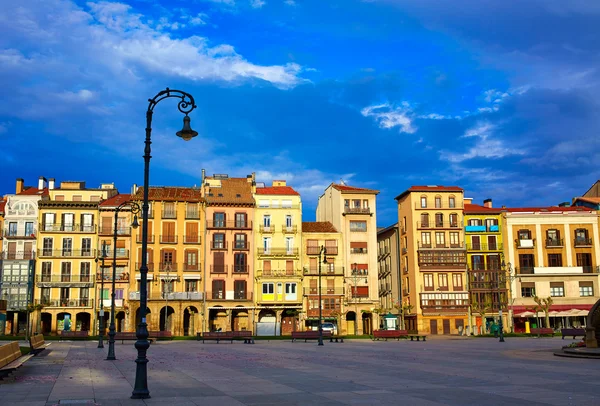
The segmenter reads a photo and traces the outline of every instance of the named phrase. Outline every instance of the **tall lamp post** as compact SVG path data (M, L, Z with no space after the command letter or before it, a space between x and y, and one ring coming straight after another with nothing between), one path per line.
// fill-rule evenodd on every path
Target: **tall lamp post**
M101 281L100 304L101 302L99 313L100 317L99 330L99 337L98 348L104 348L103 342L104 338L103 334L105 329L104 322L104 301L103 296L104 288L104 284L105 274L104 276L105 262L104 262L106 255L106 245L104 241L102 245L101 262ZM96 265L98 262L98 258L95 259Z
M111 317L109 331L109 348L106 360L116 360L115 351L115 337L116 333L115 322L115 290L117 251L116 249L118 232L118 214L121 209L127 206L129 206L134 218L131 227L135 229L138 227L138 222L137 215L142 211L138 203L131 201L126 201L117 206L115 210L113 237L113 255L112 278L111 309Z
M172 290L171 285L175 278L171 278L170 274L171 268L171 263L164 264L167 276L166 274L166 279L163 279L164 286L163 291L163 296L166 302L165 304L164 321L164 330L169 331L168 327L170 327L168 321L168 297Z
M355 314L354 331L354 335L357 336L358 334L358 309L357 302L358 298L357 287L357 282L358 272L357 265L355 262L353 265L352 273L353 271L354 283L354 292L353 296L355 307Z
M499 316L499 342L505 342L504 337L503 331L502 308L501 294L500 285L501 280L504 285L507 279L505 272L508 265L508 270L510 282L512 283L512 280L510 276L511 263L505 264L504 261L501 264L501 270L498 276L498 298L499 308L498 312Z
M172 90L168 88L157 94L154 98L150 99L146 115L146 131L144 155L144 172L142 218L142 242L140 276L140 322L136 333L137 339L135 346L138 353L136 361L136 376L131 399L145 399L150 397L147 381L147 365L148 361L146 354L150 344L148 340L148 332L146 320L147 302L147 275L148 271L147 260L148 217L149 199L149 168L151 156L151 128L153 112L156 105L161 101L168 98L179 98L178 107L179 111L185 115L183 119L184 124L182 130L177 132L177 136L187 141L199 134L190 128L190 119L188 114L196 108L193 96L188 93L178 90Z
M318 345L323 346L323 339L322 318L322 300L321 277L322 276L321 269L321 262L325 264L327 263L326 254L326 248L322 245L319 252L319 262L318 273L319 271L318 279L319 301L319 325L318 329L319 333ZM323 261L320 260L323 255Z

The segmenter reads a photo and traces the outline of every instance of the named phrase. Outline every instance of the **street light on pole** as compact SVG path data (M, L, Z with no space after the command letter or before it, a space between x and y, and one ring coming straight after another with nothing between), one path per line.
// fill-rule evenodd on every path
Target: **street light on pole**
M355 308L355 314L354 331L354 335L357 336L358 334L358 316L357 297L358 299L357 283L358 271L356 262L355 264L354 262L352 271L353 273L354 279L353 296Z
M115 322L115 293L116 287L115 285L116 275L117 247L118 225L118 212L124 207L129 206L134 218L132 222L131 227L135 229L138 227L138 222L137 215L142 211L138 203L131 201L127 201L122 203L115 208L113 239L113 255L112 278L111 307L111 317L109 331L109 348L106 360L116 360L115 351L115 337L116 333Z
M319 301L319 325L318 329L319 333L318 345L323 346L323 340L322 319L322 300L321 277L322 276L321 269L321 258L323 255L323 263L325 264L327 263L326 254L326 248L322 245L319 252L319 262L318 273L319 271L318 279Z
M498 294L499 312L498 310L499 316L499 332L500 336L499 338L499 342L505 342L504 338L503 329L502 310L502 306L500 286L501 279L504 285L507 279L505 272L508 265L508 279L510 279L510 284L512 281L510 274L511 267L511 263L506 264L502 260L501 267L501 275L499 272L498 279ZM499 277L502 276L502 279Z
M102 246L101 261L101 287L100 300L101 306L99 312L100 317L99 330L99 337L98 348L104 348L103 341L104 337L103 335L105 327L104 322L104 300L103 296L104 288L104 284L105 274L104 276L105 262L104 262L106 255L106 244L103 240ZM98 258L95 259L96 265L98 262Z
M164 265L166 273L166 278L163 279L163 296L166 302L165 304L164 321L164 331L169 331L168 327L170 327L168 321L168 297L171 292L171 284L173 279L170 276L171 266L170 262Z
M146 131L144 157L144 172L142 218L142 237L140 277L140 322L136 333L137 339L135 346L138 352L136 361L136 373L134 387L131 399L145 399L150 397L147 381L147 365L148 361L146 354L150 344L148 340L148 332L146 320L147 304L147 277L148 269L147 264L149 189L149 168L151 156L151 128L153 112L156 105L161 101L168 98L179 98L178 108L181 113L185 114L183 128L175 135L187 141L199 134L190 128L190 119L188 114L196 108L194 98L188 93L178 90L172 90L168 88L157 94L154 98L150 99L146 115Z

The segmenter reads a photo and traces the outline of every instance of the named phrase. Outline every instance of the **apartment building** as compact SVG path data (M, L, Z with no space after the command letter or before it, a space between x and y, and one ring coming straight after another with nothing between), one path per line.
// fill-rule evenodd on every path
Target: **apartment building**
M35 281L34 302L43 306L40 318L42 334L55 333L69 326L70 330L85 331L92 331L96 317L94 272L98 238L97 232L98 206L101 201L110 198L118 193L113 184L103 184L98 188L87 188L85 182L73 181L63 181L57 189L54 180L50 179L47 185L38 184L38 189L48 188L48 195L43 197L38 203L39 212L38 223L37 260L35 266Z
M344 237L344 255L342 263L344 267L345 290L346 294L345 301L346 311L343 318L346 324L345 329L349 334L371 334L374 325L378 326L379 322L373 312L379 305L377 262L377 233L376 210L376 197L379 192L375 190L331 183L319 198L316 213L317 222L330 222Z
M469 298L472 312L471 326L474 333L479 334L489 333L492 322L498 324L499 310L503 310L503 327L509 328L509 316L507 312L509 282L503 248L503 233L504 229L501 218L502 209L493 207L491 199L486 199L482 205L473 204L471 199L464 198L464 225L467 253Z
M24 179L17 179L15 193L5 195L4 220L5 226L2 227L2 260L0 284L0 300L7 300L7 317L4 334L17 334L25 331L27 323L27 307L33 303L33 279L35 267L36 249L36 237L38 233L38 203L41 197L49 195L43 177L39 179L37 187L24 186Z
M509 309L515 332L525 331L525 321L537 325L534 297L551 297L553 301L550 311L550 321L552 326L584 324L585 317L597 299L599 286L598 260L600 253L598 222L598 212L584 207L535 207L531 208L510 208L502 215L505 229L504 243L507 260L511 265L510 287L512 299ZM543 313L539 312L539 317L543 319Z
M130 267L132 259L132 245L131 236L137 233L132 227L134 216L131 211L131 207L126 203L132 201L132 194L118 194L103 201L99 204L98 225L98 249L97 256L99 260L95 262L96 297L98 298L97 309L104 309L104 326L108 327L110 321L113 274L113 262L115 262L115 326L117 332L127 331L131 323L128 302L130 282ZM115 212L120 205L124 205L118 210L116 229L115 226ZM114 241L115 230L117 238L115 246ZM141 212L138 216L138 223L141 219ZM102 255L107 255L102 262Z
M400 267L400 230L397 223L388 227L379 229L377 233L377 241L378 245L377 249L380 308L387 313L395 314L400 322L400 315L402 299L402 278L406 275L401 274ZM397 325L402 325L399 321Z
M149 187L149 194L147 262L148 267L147 284L148 311L146 317L149 331L170 331L174 335L194 335L203 329L204 320L200 317L204 304L203 287L201 286L204 255L202 236L204 231L204 200L200 189L187 187ZM141 218L135 242L132 238L132 255L136 255L134 265L130 270L129 303L130 319L133 324L129 326L129 331L134 331L139 323L140 278L142 235ZM141 208L143 201L143 188L134 187L134 198Z
M303 250L301 254L304 277L303 284L304 311L301 322L302 329L309 330L318 330L319 322L319 304L321 304L322 321L335 323L338 334L347 334L347 326L340 321L345 313L344 301L344 279L345 275L344 260L344 247L342 235L330 222L302 222L302 229ZM321 301L319 303L319 274L321 279L320 284Z
M254 255L254 240L253 227L255 202L253 196L255 181L253 175L243 178L231 178L223 174L206 177L203 171L202 191L206 204L206 240L208 244L208 253L206 257L206 273L208 324L208 330L236 331L246 330L253 331Z
M468 322L469 296L466 284L466 252L464 243L463 210L463 189L455 186L413 186L396 197L398 204L398 215L401 237L401 266L406 277L403 286L403 302L413 306L411 313L406 315L406 329L432 334L457 334L463 331Z
M256 204L254 215L255 279L256 335L288 334L299 328L297 317L302 308L303 297L301 292L303 275L300 248L302 244L301 226L302 220L302 204L300 194L287 184L285 180L274 180L271 187L257 182L254 197Z

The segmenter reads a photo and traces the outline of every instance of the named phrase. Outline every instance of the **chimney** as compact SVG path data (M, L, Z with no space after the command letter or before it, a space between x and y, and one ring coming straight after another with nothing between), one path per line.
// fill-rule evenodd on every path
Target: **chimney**
M286 186L286 180L273 180L272 185L274 187L281 187Z
M17 178L16 181L16 192L14 193L18 194L22 192L24 188L24 180L21 178Z
M132 186L131 190L131 194L134 195L137 193L137 188L138 190L137 184L134 183Z
M490 197L489 199L485 199L483 203L484 203L484 207L488 208L492 208L492 200Z
M50 178L48 181L48 189L50 190L54 190L55 188L55 180L54 178Z
M38 182L38 190L43 190L45 187L46 182L46 178L42 176L40 176Z
M463 203L466 204L472 204L472 198L468 198L466 196L463 200Z
M201 176L201 185L204 185L205 180L206 176L206 172L205 169L202 169Z

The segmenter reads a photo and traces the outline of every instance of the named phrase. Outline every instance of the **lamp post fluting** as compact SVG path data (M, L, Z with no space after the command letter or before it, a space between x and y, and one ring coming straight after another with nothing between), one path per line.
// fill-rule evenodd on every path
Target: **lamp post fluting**
M112 272L111 313L111 317L109 329L109 348L106 360L116 360L115 351L115 337L116 333L115 322L115 308L116 272L117 250L118 224L118 215L120 210L125 207L129 206L132 214L135 216L131 225L134 229L138 227L137 216L141 211L141 209L138 203L131 201L127 201L122 203L115 208L113 238L113 257Z
M177 136L187 141L199 134L190 128L190 119L188 114L196 108L193 96L188 93L178 90L172 90L168 88L157 94L154 98L150 99L146 115L146 128L145 133L143 195L142 214L143 223L142 228L142 237L140 277L140 321L136 334L137 340L135 344L137 351L135 383L131 398L136 399L150 398L147 380L147 359L146 354L150 344L148 340L148 332L146 320L147 306L147 275L148 271L147 262L148 215L149 201L149 168L151 156L151 128L153 112L156 105L161 101L168 98L179 98L178 107L179 111L184 114L184 125L181 131L177 132Z
M318 282L318 286L319 308L319 319L318 324L319 322L318 328L319 334L318 345L323 346L323 340L322 317L322 296L321 279L322 275L321 268L321 262L327 264L326 253L326 248L322 245L319 252ZM323 261L321 261L322 255L323 257Z
M105 264L104 260L106 256L106 245L104 241L102 245L101 262L101 281L100 304L100 308L99 313L100 317L99 330L99 337L98 348L104 348L103 339L104 341L104 334L103 336L105 326L104 325L104 300L103 296L104 290L104 285L105 273L104 275ZM96 263L98 262L98 258L96 258Z

